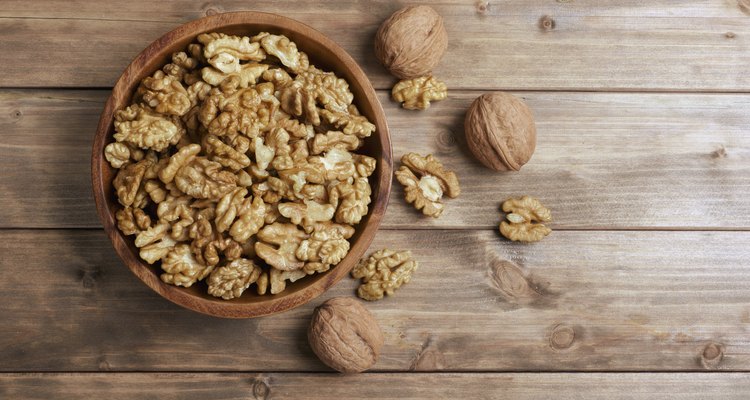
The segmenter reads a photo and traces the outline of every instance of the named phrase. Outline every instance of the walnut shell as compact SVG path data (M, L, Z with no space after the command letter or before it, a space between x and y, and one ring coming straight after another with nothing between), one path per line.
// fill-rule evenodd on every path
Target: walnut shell
M401 79L411 79L428 75L441 59L447 48L448 42L447 33L443 24L443 19L432 7L420 5L406 7L396 12L383 22L376 34L375 41L375 54L378 59L392 74Z
M508 93L502 92L485 93L476 99L469 108L465 120L465 135L469 149L480 162L487 167L496 171L517 171L529 161L535 149L536 143L536 129L532 113L528 106L520 99Z
M315 309L308 331L308 340L313 350L320 360L333 369L346 373L361 372L370 368L375 364L384 341L383 333L371 313L357 300L347 297L339 297L328 300Z

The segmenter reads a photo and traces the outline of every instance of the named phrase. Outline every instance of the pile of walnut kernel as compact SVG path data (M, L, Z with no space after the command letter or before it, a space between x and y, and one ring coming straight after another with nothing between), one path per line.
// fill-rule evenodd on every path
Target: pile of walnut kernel
M107 161L119 170L113 183L122 208L116 214L118 228L126 235L134 235L141 258L150 264L161 263L163 282L188 287L205 278L210 295L227 299L239 297L253 283L259 294L283 292L287 283L326 270L339 263L349 251L353 227L367 214L372 192L368 179L376 167L376 159L355 152L376 127L358 112L346 81L309 63L307 55L285 36L262 33L252 37L229 36L221 33L200 34L185 51L172 54L172 62L141 82L130 106L115 113L115 141L104 148Z

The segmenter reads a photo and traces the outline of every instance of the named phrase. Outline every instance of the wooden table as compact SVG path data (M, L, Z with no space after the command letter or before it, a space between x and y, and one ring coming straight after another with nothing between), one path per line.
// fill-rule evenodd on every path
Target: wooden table
M127 398L192 399L348 398L665 399L750 399L750 60L750 0L509 0L503 1L445 0L433 5L445 18L450 40L447 56L434 74L448 82L451 97L424 112L404 111L387 98L394 80L374 59L371 40L380 22L405 3L396 1L170 1L135 0L124 2L0 0L0 240L0 398ZM335 375L315 358L304 334L312 309L328 297L352 295L357 282L348 278L308 305L277 316L250 320L221 320L184 310L161 298L136 279L116 257L96 218L89 181L89 148L97 119L112 84L132 57L153 40L179 24L207 14L246 9L281 13L306 23L335 39L361 64L379 90L392 130L395 157L409 151L433 153L458 172L463 192L437 220L422 217L402 201L403 190L395 184L386 218L372 248L410 248L422 264L412 281L391 298L369 304L387 338L380 361L370 373L354 376ZM517 173L496 174L482 168L468 153L463 135L462 118L471 100L489 90L508 90L525 99L537 115L538 148L530 163ZM541 243L521 246L502 239L497 232L500 201L523 193L537 196L554 211L553 233Z

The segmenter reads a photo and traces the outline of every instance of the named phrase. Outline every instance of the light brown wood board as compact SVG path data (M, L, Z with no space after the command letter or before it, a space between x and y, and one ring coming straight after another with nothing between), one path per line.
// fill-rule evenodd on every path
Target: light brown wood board
M750 91L750 74L746 73L750 60L750 14L737 0L647 1L603 1L599 0L539 1L450 0L430 3L445 18L449 37L447 57L434 73L455 89L595 90L602 91ZM372 39L381 21L406 3L391 1L258 1L250 3L244 0L197 2L187 0L163 2L141 0L124 3L77 1L41 1L5 0L0 14L0 52L3 56L0 87L110 87L130 60L153 40L182 23L212 13L242 10L275 12L307 23L340 43L363 67L377 88L389 88L394 81L376 61L372 52ZM547 29L539 22L546 17L553 19L553 29Z
M500 221L499 203L512 196L535 195L553 211L553 229L749 229L750 225L750 117L750 94L641 94L632 93L520 92L534 111L538 128L538 147L531 161L517 173L494 173L475 161L466 147L463 128L464 112L477 93L458 90L425 112L402 110L381 91L380 99L386 109L392 137L395 164L405 152L432 153L457 172L463 190L460 198L446 201L446 211L440 219L426 218L403 201L403 189L395 182L383 226L387 229L429 229L434 228L495 229ZM0 208L0 227L76 228L100 226L94 208L90 186L90 144L107 92L82 90L0 90L0 187L0 203L14 205Z
M747 270L749 232L555 232L542 243L526 246L501 240L497 233L487 231L381 230L371 248L411 248L420 265L412 281L389 298L366 305L380 322L387 341L374 371L639 371L750 370L750 289L750 275ZM311 303L279 315L253 320L225 320L196 314L167 302L138 281L118 260L101 230L0 230L0 250L5 278L0 281L4 323L0 328L0 371L327 371L308 347L305 331L313 308L329 297L354 295L357 282L349 277Z
M549 373L483 373L405 374L385 373L343 376L334 374L276 373L98 373L94 374L66 373L40 374L25 373L21 374L0 374L0 393L4 398L25 399L40 399L53 398L62 400L101 397L113 400L156 398L166 400L201 400L207 398L268 400L277 398L342 399L364 398L377 400L394 399L426 399L449 398L539 400L551 399L568 400L610 399L615 400L702 400L708 398L719 398L727 400L745 400L750 389L750 384L744 374L672 373L649 374L603 373L581 374Z
M631 1L452 0L429 3L446 17L450 38L448 57L434 73L449 84L451 98L422 113L407 112L386 99L394 80L373 58L370 42L380 21L406 3L393 1L236 1L109 2L4 0L0 12L0 206L0 303L0 371L0 398L78 398L95 395L111 398L322 398L339 397L406 398L463 398L658 399L748 398L750 314L750 229L750 97L750 4L747 0ZM334 38L360 63L378 89L392 128L395 157L407 151L433 152L458 172L464 191L439 220L425 219L404 204L397 184L374 247L412 247L422 264L413 281L391 298L369 305L387 334L387 345L374 373L358 376L333 375L311 354L304 337L305 323L316 302L276 317L247 321L225 321L194 314L166 302L136 280L114 255L97 222L90 193L88 151L98 115L111 85L130 60L150 42L181 23L213 13L248 9L280 13L300 20ZM530 164L517 174L493 174L471 159L462 140L462 116L470 101L486 90L514 90L535 110L540 145ZM507 195L535 194L554 210L553 234L539 245L525 246L505 242L497 235L498 205ZM352 294L357 284L348 278L318 300Z

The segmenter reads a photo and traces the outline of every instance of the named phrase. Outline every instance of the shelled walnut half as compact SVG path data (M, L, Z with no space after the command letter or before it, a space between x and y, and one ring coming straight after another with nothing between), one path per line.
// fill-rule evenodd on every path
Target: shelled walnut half
M550 222L552 219L550 210L543 206L539 200L529 196L524 196L517 199L512 198L505 201L502 206L502 210L507 213L506 216L507 221L502 221L500 225L500 231L502 235L512 241L529 242L538 242L551 233L551 229L542 224L545 222Z
M361 260L354 268L351 273L352 277L359 279L361 278L363 283L359 287L357 291L358 296L365 300L372 301L381 299L386 295L393 295L394 291L411 280L411 277L418 267L418 262L413 259L410 251L395 251L387 249L383 249L372 254L367 258Z
M446 99L448 95L446 84L438 80L431 76L425 76L408 80L402 80L395 85L392 90L392 98L401 103L403 108L411 110L424 110L430 108L430 101L437 101Z
M444 207L441 201L443 194L455 199L460 193L460 188L457 176L453 171L448 170L435 158L431 154L423 157L415 153L408 153L401 158L402 166L395 173L397 180L404 186L405 198L408 203L413 204L416 209L421 210L423 214L437 218L442 214Z

